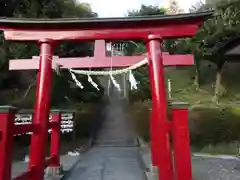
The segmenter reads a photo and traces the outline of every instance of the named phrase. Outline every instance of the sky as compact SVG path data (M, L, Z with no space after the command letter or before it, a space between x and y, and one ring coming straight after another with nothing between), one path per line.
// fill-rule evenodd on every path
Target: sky
M141 4L150 5L157 5L161 7L168 7L168 4L169 0L79 0L79 2L86 2L90 4L93 10L93 11L98 13L99 17L120 17L125 15L128 10L137 9L139 9L141 5ZM192 4L195 4L200 1L198 0L179 0L179 6L186 11L190 8Z

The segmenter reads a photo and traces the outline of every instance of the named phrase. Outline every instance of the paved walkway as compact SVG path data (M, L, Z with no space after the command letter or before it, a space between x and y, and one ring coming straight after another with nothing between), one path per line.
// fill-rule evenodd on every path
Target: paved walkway
M192 157L192 165L193 179L196 180L239 180L240 178L240 161L238 158L223 156L212 156L205 154L193 154ZM149 150L146 146L142 152L143 160L147 168L150 170L151 166L150 167L151 161L151 155Z
M60 158L61 163L63 167L64 172L65 171L69 171L75 163L79 160L80 156L72 156L65 154L67 155L62 155ZM14 178L20 175L28 170L28 163L23 161L17 161L19 162L14 162L12 166L12 178ZM45 178L45 180L48 180L52 178L50 178Z
M95 147L83 156L79 162L66 178L70 180L145 180L145 176L143 171L143 167L141 163L139 154L138 153L138 148L126 147Z
M105 120L99 133L96 140L94 142L94 147L87 153L82 155L79 162L67 176L66 179L73 180L145 180L144 168L137 145L136 137L132 131L132 127L129 123L126 113L124 113L124 105L122 102L115 99L110 105L106 107L104 114L105 116L104 118Z
M194 180L239 180L240 178L240 160L236 158L226 158L206 156L202 155L203 156L194 156L193 154L192 161L192 167Z

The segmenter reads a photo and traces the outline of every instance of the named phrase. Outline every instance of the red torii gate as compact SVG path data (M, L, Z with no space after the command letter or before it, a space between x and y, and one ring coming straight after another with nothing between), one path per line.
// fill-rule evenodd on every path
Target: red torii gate
M172 161L172 153L169 142L169 132L173 133L175 165L176 178L180 180L192 180L189 140L187 128L187 111L182 109L173 111L172 118L172 122L169 121L167 115L167 107L163 68L163 57L168 55L162 53L161 48L162 39L190 37L194 36L202 22L208 17L212 15L212 12L204 12L202 13L180 15L154 16L148 17L112 18L53 20L36 20L0 19L0 27L4 32L5 39L8 40L26 42L31 41L38 42L40 49L40 54L39 61L32 62L29 65L25 64L31 62L29 60L23 60L20 67L19 62L15 61L10 61L10 69L27 69L22 66L33 69L39 69L37 85L36 100L34 115L33 125L37 126L37 130L33 132L31 141L29 171L32 175L27 178L30 180L42 180L44 176L45 149L47 138L47 131L49 124L48 119L50 107L50 96L52 81L52 69L53 49L55 44L63 40L94 40L103 39L107 40L132 39L140 39L145 40L147 44L150 76L150 80L152 91L152 101L153 107L151 119L152 150L153 158L153 164L159 168L159 179L164 180L171 180L174 178ZM66 68L82 67L86 67L93 63L94 58L89 58L87 63L82 64L73 58L72 64L65 59L55 59ZM1 173L0 180L10 180L11 170L0 166ZM114 57L116 61L123 60L126 64L115 64L118 68L127 65L126 57ZM131 63L139 61L138 57L130 57ZM109 63L101 62L97 67L103 66L109 67ZM9 136L12 131L7 131ZM5 146L5 150L8 144L6 141ZM7 151L3 152L7 156ZM39 63L39 68L37 66L37 62ZM59 166L59 163L54 164Z

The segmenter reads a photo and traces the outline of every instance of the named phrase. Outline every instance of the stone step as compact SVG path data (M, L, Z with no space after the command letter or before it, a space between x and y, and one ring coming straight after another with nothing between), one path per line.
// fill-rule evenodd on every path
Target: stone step
M108 143L131 143L136 141L132 139L128 140L127 139L125 140L111 140L108 139L104 140L96 140L95 142L103 143L107 142Z
M135 144L133 143L134 144L129 143L131 144L123 143L94 143L94 146L98 146L111 147L137 147L137 144Z
M126 139L100 139L102 140L96 139L94 142L94 144L99 145L117 146L135 146L137 145L137 141L136 138L130 138Z
M111 139L125 139L134 138L134 136L130 135L132 136L122 136L114 135L108 134L110 135L98 135L98 137L96 138L101 139L106 139L104 138Z
M121 136L117 135L113 134L115 135L111 134L104 135L106 134L102 135L98 135L97 138L98 139L106 139L104 138L111 139L125 139L134 138L136 137L132 135L126 136Z

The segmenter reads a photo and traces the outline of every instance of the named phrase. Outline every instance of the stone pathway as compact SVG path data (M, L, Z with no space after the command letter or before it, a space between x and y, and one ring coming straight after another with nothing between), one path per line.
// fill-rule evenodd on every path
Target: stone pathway
M205 154L197 154L192 156L192 164L193 180L239 180L240 178L240 161L238 158L229 156L213 156ZM142 156L146 167L147 167L149 171L151 167L151 155L149 150L147 147L147 150L142 150Z
M97 138L94 142L95 146L88 152L82 156L79 162L68 175L65 179L74 180L145 180L144 167L138 150L136 138L131 130L132 129L131 125L126 121L128 120L127 116L124 112L124 105L119 101L115 99L110 105L106 107L104 114L105 114L105 120L99 133Z
M130 147L95 147L83 156L79 162L66 178L70 180L145 180L145 175L143 171L143 166L142 166L140 157L138 153L138 148Z
M193 156L192 159L192 167L194 180L239 180L240 178L240 160L232 158L225 158L206 156Z
M79 160L81 156L72 156L65 154L67 155L62 155L60 158L61 163L63 167L64 172L65 171L69 171L78 160L79 162ZM20 175L28 170L28 163L27 163L23 161L19 162L14 162L12 166L12 178L14 178ZM47 178L45 178L45 180L50 180Z

